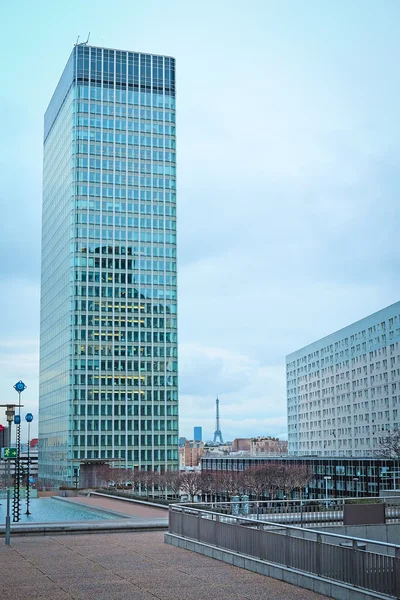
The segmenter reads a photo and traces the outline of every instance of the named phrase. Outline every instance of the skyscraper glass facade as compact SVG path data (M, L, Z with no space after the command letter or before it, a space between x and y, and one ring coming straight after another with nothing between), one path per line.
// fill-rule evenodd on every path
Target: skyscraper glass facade
M177 271L176 266L176 149L175 126L175 62L173 58L79 45L74 48L45 115L44 150L39 423L39 478L44 484L72 482L74 468L84 459L116 459L118 466L147 470L178 469Z

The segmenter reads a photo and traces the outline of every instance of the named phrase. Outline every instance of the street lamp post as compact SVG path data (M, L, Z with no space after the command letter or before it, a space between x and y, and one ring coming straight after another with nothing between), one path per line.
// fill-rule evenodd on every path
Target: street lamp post
M21 451L21 443L20 439L21 425L20 408L21 410L21 394L27 387L21 379L14 385L14 389L18 392L18 415L15 415L14 420L17 427L16 431L17 451L14 488L13 511L13 522L19 522L20 518L20 489L21 467L20 453Z
M325 483L325 491L326 505L326 509L328 509L329 498L328 495L328 481L332 479L332 477L330 476L326 476L324 477Z
M31 515L29 508L30 500L30 424L33 420L33 416L30 412L24 417L28 424L28 440L27 463L27 472L26 495L26 510L25 515Z
M7 503L6 512L5 542L6 545L10 545L10 508L11 500L10 496L11 490L11 467L10 460L7 460L7 496L6 505ZM15 411L15 405L8 405L6 411L6 415L8 423L8 446L11 447L11 425L14 419Z
M359 479L357 478L353 478L353 482L355 483L356 496L358 499L358 483Z

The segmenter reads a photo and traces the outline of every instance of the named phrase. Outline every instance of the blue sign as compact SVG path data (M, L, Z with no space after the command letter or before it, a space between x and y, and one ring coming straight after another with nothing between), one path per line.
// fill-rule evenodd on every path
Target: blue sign
M29 423L33 421L33 417L32 413L27 413L25 417L25 420Z
M21 379L19 382L18 382L14 385L14 389L19 393L23 392L26 388L27 387Z
M15 425L19 425L21 422L21 417L19 415L15 415L14 417L14 421Z
M29 481L30 483L34 483L35 481L34 477L32 475L30 478L29 476Z

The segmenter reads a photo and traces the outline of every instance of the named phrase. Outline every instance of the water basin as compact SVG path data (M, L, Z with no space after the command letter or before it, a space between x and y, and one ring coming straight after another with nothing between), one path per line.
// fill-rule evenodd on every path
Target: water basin
M117 519L121 520L121 515L101 511L76 505L64 500L60 500L52 498L38 498L30 500L30 515L26 515L26 504L25 499L21 501L20 519L19 524L40 523L58 523L84 521L99 521ZM6 508L6 499L0 499L0 524L5 524ZM11 524L13 524L12 517L12 499L11 502Z

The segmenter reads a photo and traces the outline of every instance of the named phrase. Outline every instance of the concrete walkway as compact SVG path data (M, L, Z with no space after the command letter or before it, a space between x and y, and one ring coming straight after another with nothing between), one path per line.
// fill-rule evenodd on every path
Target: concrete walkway
M233 600L323 600L324 596L266 577L181 549L163 544L163 532L155 533L133 533L14 538L11 547L4 546L4 540L0 540L1 585L0 594L1 600L202 600L206 599Z

